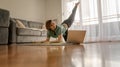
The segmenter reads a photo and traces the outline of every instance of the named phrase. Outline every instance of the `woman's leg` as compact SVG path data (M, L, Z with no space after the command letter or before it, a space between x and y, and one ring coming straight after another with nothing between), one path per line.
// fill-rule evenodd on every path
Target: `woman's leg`
M64 23L68 25L68 28L71 26L74 20L76 12L77 6L76 4L75 7L73 9L71 15L67 18L69 19L64 20L62 24L64 24Z
M68 28L63 36L64 40L67 41L68 32Z
M67 24L69 29L70 27L73 23L75 17L77 6L76 4L75 7L73 9L71 14L68 19L64 20L62 24ZM67 40L68 30L66 30L65 34L63 36L66 42Z

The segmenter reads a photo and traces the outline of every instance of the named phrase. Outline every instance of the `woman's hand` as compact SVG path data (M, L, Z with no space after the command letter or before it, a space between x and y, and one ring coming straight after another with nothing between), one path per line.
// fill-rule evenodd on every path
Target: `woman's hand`
M50 41L48 41L44 40L46 41L42 41L39 43L48 43Z
M58 38L54 41L49 41L52 43L58 43L62 42L62 37L63 37L61 33L59 36L58 34Z

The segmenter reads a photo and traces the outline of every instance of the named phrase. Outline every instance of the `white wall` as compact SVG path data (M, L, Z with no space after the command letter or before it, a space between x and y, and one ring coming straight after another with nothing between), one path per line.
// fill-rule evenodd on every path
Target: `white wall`
M45 20L45 0L0 0L0 8L6 9L10 11L10 16L13 17L23 19L34 21L39 21L44 22Z
M62 21L62 9L61 0L0 0L0 8L6 9L10 11L10 15L11 17L23 19L27 20L36 21L40 21L45 23L46 20L53 19L57 19L58 23L61 23Z
M57 19L58 23L61 23L62 21L62 9L61 0L46 0L46 20L53 19Z

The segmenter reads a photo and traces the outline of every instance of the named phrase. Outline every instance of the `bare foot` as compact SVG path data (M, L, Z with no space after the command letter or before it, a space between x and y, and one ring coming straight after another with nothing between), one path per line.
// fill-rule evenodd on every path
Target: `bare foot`
M77 2L76 5L77 6L81 3L79 2Z

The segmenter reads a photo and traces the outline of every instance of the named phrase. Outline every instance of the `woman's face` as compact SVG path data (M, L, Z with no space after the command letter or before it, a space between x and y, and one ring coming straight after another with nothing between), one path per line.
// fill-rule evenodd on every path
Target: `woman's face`
M50 29L54 31L56 27L56 25L55 21L52 21L50 27Z

